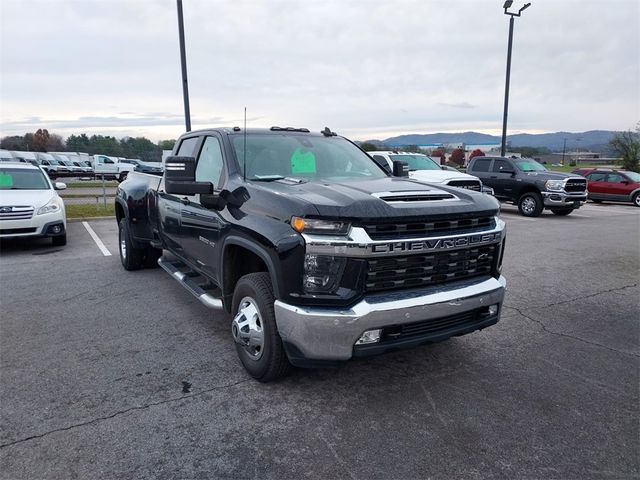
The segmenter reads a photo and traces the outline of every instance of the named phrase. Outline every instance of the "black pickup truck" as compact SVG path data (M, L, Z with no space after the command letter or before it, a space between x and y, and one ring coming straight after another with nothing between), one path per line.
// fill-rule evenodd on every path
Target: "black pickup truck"
M553 214L561 216L567 215L587 201L587 182L582 176L549 171L535 159L481 156L472 159L467 168L467 172L481 179L482 183L492 188L496 197L502 201L511 202L517 205L521 215L529 217L538 217L544 209L549 209Z
M119 232L120 258L125 269L132 270L160 265L204 304L215 309L224 309L232 315L231 330L240 360L251 376L263 382L283 376L291 365L314 367L334 364L353 358L442 340L490 326L498 322L506 284L500 273L505 239L505 223L499 219L499 203L489 195L453 187L428 185L406 178L393 177L353 143L327 129L315 134L306 129L282 128L240 130L236 127L189 132L179 139L161 177L133 172L118 188L115 203ZM401 164L395 173L402 176Z

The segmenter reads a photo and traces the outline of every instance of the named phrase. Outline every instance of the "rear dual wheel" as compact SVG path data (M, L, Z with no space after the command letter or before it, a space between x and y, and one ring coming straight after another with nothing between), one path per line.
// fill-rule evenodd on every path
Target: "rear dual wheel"
M149 268L155 268L158 260L162 254L162 250L151 247L142 248L134 242L131 235L126 217L123 217L119 223L118 244L121 263L126 270L137 270L144 267Z

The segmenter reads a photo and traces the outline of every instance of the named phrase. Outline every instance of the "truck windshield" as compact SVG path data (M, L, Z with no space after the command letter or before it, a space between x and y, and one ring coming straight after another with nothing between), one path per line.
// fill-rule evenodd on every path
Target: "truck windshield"
M547 171L545 167L533 159L522 158L520 159L514 159L514 163L516 164L517 168L524 172L540 172Z
M252 134L246 135L246 175L249 180L266 181L284 178L292 178L308 180L345 180L361 178L382 178L388 176L380 167L352 143L340 137L324 137L293 134ZM243 135L231 135L232 145L242 171L245 157L244 147L245 139Z
M393 161L397 160L402 161L407 163L410 171L421 170L441 170L437 163L429 157L422 155L399 154L395 155L389 155Z
M45 190L49 189L49 185L44 175L40 169L32 169L4 168L0 168L0 190Z

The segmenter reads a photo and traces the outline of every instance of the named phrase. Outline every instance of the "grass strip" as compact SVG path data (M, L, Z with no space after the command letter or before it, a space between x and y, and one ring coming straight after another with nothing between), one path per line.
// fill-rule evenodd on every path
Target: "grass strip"
M97 206L94 204L66 205L65 207L67 218L85 218L105 216L115 216L115 207L113 203L109 203L106 208L101 204Z

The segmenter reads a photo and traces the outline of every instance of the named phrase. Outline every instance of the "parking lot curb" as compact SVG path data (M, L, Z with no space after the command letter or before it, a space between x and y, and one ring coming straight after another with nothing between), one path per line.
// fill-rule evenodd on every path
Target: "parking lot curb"
M67 222L73 223L76 222L90 221L99 220L109 220L117 218L114 216L101 216L99 217L84 217L67 219Z

